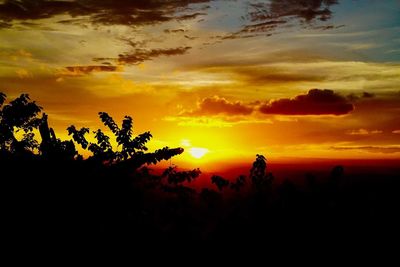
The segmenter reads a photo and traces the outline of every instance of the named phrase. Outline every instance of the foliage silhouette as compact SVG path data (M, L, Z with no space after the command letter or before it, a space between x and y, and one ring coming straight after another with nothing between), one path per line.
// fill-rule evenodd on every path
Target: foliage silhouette
M80 159L82 158L78 153L75 148L74 144L71 140L63 141L56 137L54 130L48 126L48 118L47 114L43 114L42 118L39 125L39 130L41 137L42 141L40 145L40 152L43 157L47 159L58 160L72 160L76 157Z
M229 182L229 181L220 176L216 175L213 175L211 178L212 183L216 185L221 192L225 187L228 187L230 183Z
M230 184L230 188L236 191L237 192L239 192L245 185L246 181L246 177L245 175L241 175L238 177L237 178L235 182L231 182Z
M35 103L35 101L31 101L27 94L22 94L17 98L4 105L6 97L5 93L0 93L0 107L2 108L0 112L0 150L6 151L17 154L24 154L28 152L32 152L37 146L37 142L34 141L32 131L39 126L40 120L37 116L41 111L42 108ZM15 134L23 130L23 138L21 141L17 140Z
M100 161L104 163L113 164L123 161L126 163L129 162L132 167L138 168L144 164L155 164L163 160L167 160L174 156L184 153L182 148L177 148L171 149L167 147L157 150L153 153L143 153L149 149L145 145L152 137L151 132L145 132L133 138L133 121L131 117L125 116L122 122L121 128L119 128L117 124L111 116L104 112L99 112L99 116L104 125L109 128L116 138L116 141L121 150L114 150L110 142L110 137L99 129L93 133L97 143L90 143L84 136L90 132L90 128L82 128L78 130L73 124L67 128L69 135L72 135L73 140L80 145L84 149L89 150L93 154L90 159Z
M198 168L190 171L184 171L178 172L176 166L170 166L163 172L162 177L167 177L168 181L169 184L173 184L176 185L185 182L192 182L192 181L200 176L201 172Z
M144 164L154 164L182 153L183 149L165 147L149 153L146 145L152 137L150 131L134 136L132 117L124 116L120 127L108 113L100 112L98 117L114 136L109 136L102 130L91 131L85 127L79 129L72 125L66 130L73 140L60 140L49 126L48 117L37 104L25 94L7 103L5 94L0 93L0 159L2 175L1 181L6 205L3 214L6 232L10 234L12 240L56 238L62 240L69 239L76 243L83 237L96 241L122 237L129 241L164 240L217 240L232 241L257 239L261 241L284 240L302 235L320 237L329 240L338 236L347 237L358 232L363 236L367 232L360 228L365 226L370 236L373 231L390 235L398 226L397 212L400 200L398 174L351 176L340 164L319 177L308 171L303 182L292 179L276 179L268 170L267 159L262 155L256 155L248 177L241 175L232 180L216 175L211 176L211 183L219 190L206 187L193 186L193 181L200 178L200 169L180 170L175 166L171 166L164 171L154 171ZM85 159L76 151L75 144L90 152L91 156ZM34 133L38 131L41 137L40 145ZM92 133L93 139L86 138ZM112 147L114 139L117 147Z
M253 163L252 167L250 171L250 176L252 183L256 190L262 191L263 190L269 189L271 185L274 178L272 174L267 172L267 162L266 158L262 155L257 154L256 159Z

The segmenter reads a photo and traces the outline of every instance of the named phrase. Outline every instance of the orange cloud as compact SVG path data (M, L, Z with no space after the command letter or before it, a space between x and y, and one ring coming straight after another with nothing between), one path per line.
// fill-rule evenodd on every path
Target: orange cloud
M28 71L25 69L21 69L23 68L16 70L16 74L17 74L19 78L24 79L24 78L28 78L32 77L32 74Z
M363 135L361 136L380 134L384 132L380 130L370 130L362 129L358 129L356 130L352 130L347 132L347 134L352 135Z
M236 115L250 115L253 111L253 107L246 105L239 101L231 102L224 98L216 96L212 97L208 97L201 100L198 104L196 109L189 111L182 112L185 116L194 116L215 115L231 115L229 116Z
M113 72L120 71L121 67L119 66L105 65L90 65L86 66L68 66L64 69L57 73L61 76L69 76L71 77L88 75L92 73L99 72Z
M400 153L400 146L340 146L336 147L332 147L332 149L337 150L357 150L364 151L372 153L382 153L387 154L396 153Z

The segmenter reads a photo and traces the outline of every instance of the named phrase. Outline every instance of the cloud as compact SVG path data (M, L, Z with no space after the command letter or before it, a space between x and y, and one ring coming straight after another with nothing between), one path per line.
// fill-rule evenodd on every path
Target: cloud
M19 69L18 70L17 68L16 73L20 79L29 78L31 78L33 76L28 70L21 68Z
M360 128L362 129L352 130L347 132L347 134L352 135L356 135L365 136L379 134L383 133L383 131L381 130L368 130L364 129Z
M110 60L120 64L135 65L151 59L163 56L169 56L182 55L192 48L190 47L176 47L178 48L156 49L145 49L139 48L132 51L128 52L118 55L118 58L94 58L93 60L96 62L101 62Z
M68 66L63 69L57 73L58 75L63 76L71 76L71 77L88 75L97 72L113 72L120 71L121 67L120 66L106 65L89 65L87 66Z
M219 128L224 127L231 127L240 124L269 124L273 121L255 115L253 112L255 109L255 103L244 103L240 101L230 101L222 97L216 96L204 98L198 102L196 107L191 110L183 110L176 116L169 116L163 119L167 121L177 122L181 126L188 126L195 127L199 126L206 127L215 127Z
M400 153L400 146L335 146L331 148L335 150L345 150L343 151L350 150L357 150L364 151L372 153L380 153L389 154L396 153Z
M267 119L263 118L259 119L248 116L227 116L220 115L216 116L195 116L197 117L191 116L168 116L164 118L165 121L176 122L179 126L196 127L204 127L219 128L232 127L236 125L251 124L273 124L272 120Z
M258 36L259 34L267 32L270 32L279 26L280 25L285 24L288 22L285 20L270 20L272 21L261 22L259 23L246 25L242 27L243 28L238 31L221 37L222 40L231 39L246 38ZM270 36L270 33L269 35L266 36Z
M246 65L242 62L232 61L233 62L228 62L223 65L219 62L210 62L203 65L196 66L196 65L188 67L204 73L209 73L215 75L220 75L223 77L229 76L231 80L248 85L252 85L256 86L260 85L265 86L269 84L273 85L278 83L319 82L325 81L329 76L323 72L317 72L309 68L306 63L301 67L293 66L297 64L260 64L256 63L252 65L250 64ZM285 58L280 60L286 60Z
M246 105L239 101L231 102L221 97L216 96L212 97L208 97L203 99L197 104L197 108L193 110L183 112L182 114L188 116L223 115L227 115L231 116L240 115L250 115L253 111L253 107Z
M70 20L63 20L62 23L76 23L78 17L87 17L89 21L94 24L113 25L130 25L132 26L154 24L175 20L193 19L205 13L193 12L194 8L192 4L199 4L211 2L208 0L175 0L171 1L149 0L121 0L117 1L103 0L87 0L83 1L77 0L37 0L33 1L27 0L22 1L6 0L0 4L0 22L4 25L11 21L35 20L44 19L67 14L71 16ZM200 11L205 8L199 7Z
M361 99L365 99L374 98L375 96L375 94L367 92L364 92L360 95L358 95L353 93L348 95L347 98L351 101L356 101Z
M334 0L305 0L301 1L293 0L273 0L269 1L248 1L248 6L247 8L249 11L246 17L248 21L240 30L225 36L221 39L230 39L254 37L254 36L265 35L270 36L275 29L279 26L287 25L291 26L289 23L300 19L300 24L307 25L315 29L324 30L336 29L344 25L337 26L331 25L315 26L313 22L317 20L320 21L326 21L330 19L332 15L332 11L330 9L332 5L338 4L338 1Z
M292 99L284 98L270 101L260 106L259 111L265 114L288 115L344 115L353 111L354 107L346 98L336 93L332 90L324 89L325 90L317 89L310 89L307 94L299 95Z
M187 31L188 30L182 29L165 29L164 32L167 33L183 33Z
M147 60L162 56L172 56L185 54L187 51L191 49L191 47L176 47L178 48L158 49L152 49L148 50L144 49L137 49L132 52L130 52L123 54L119 55L118 60L119 63L128 64L137 64Z
M9 28L13 25L9 23L4 21L0 21L0 29L5 28Z
M325 21L331 18L332 13L330 9L331 6L339 2L335 0L305 0L301 1L295 0L272 0L266 3L259 2L257 3L250 3L249 5L251 10L250 10L249 14L251 21L263 21L272 19L287 18L293 17L309 22L316 20Z
M392 133L395 134L400 134L400 130L393 130Z
M362 97L365 98L373 98L375 95L371 93L365 92L363 92Z

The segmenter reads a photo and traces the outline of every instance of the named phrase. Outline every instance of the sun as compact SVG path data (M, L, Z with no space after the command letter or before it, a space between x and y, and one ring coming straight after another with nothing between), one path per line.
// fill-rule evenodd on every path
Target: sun
M189 152L191 156L197 159L200 159L201 158L209 152L209 150L205 148L203 148L193 147L189 149Z

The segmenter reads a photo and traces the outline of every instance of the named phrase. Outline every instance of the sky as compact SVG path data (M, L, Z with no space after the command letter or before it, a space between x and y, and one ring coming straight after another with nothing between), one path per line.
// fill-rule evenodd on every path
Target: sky
M66 129L70 124L95 130L103 127L97 115L98 111L104 111L120 122L126 114L133 117L135 134L150 130L154 137L149 145L151 149L182 146L186 152L173 160L182 165L205 165L224 160L235 162L247 161L262 153L268 158L351 158L355 159L400 158L400 1L356 0L269 0L120 0L34 0L0 0L0 89L11 99L26 92L49 114L49 122L60 138L69 139Z

